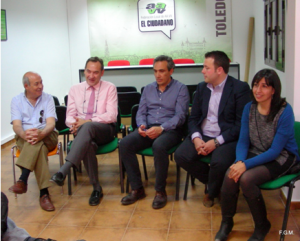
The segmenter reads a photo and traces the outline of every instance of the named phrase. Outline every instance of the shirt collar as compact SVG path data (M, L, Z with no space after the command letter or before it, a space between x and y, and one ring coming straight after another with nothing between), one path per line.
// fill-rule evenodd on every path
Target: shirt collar
M174 81L174 80L171 76L171 80L167 86L166 85L165 92L169 87L170 89L170 87ZM158 91L159 89L159 87L156 81L155 84L156 82L156 87Z
M93 86L95 90L99 88L101 80L97 83L97 84ZM85 80L84 84L85 82L85 88L86 90L90 88L92 86L88 85L88 84Z
M218 85L214 88L213 89L213 85L210 83L207 84L207 88L209 88L212 92L215 88L215 90L218 90L222 92L224 88L225 84L227 80L228 75L226 75L226 78Z
M36 105L35 103L35 107L41 100L44 92L42 92L41 97L40 95L37 99ZM26 96L26 92L24 89L23 96L28 103L30 103L30 106L31 104L27 97Z

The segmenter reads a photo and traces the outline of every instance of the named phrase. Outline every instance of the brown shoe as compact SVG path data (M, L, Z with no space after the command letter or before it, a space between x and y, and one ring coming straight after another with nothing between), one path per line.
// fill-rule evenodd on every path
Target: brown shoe
M214 204L214 198L210 198L208 193L206 194L205 195L203 199L203 204L205 207L209 207L208 208L213 206Z
M40 199L40 205L43 210L48 211L54 211L55 209L54 205L52 203L50 198L48 194L43 195Z
M136 190L132 190L131 193L130 193L126 196L122 198L121 203L124 205L129 205L135 203L137 200L145 198L146 196L144 188L143 187L141 188Z
M27 192L27 185L25 185L25 183L21 180L19 180L15 183L17 184L15 184L9 188L9 191L17 194L22 194Z
M167 201L167 196L166 192L159 192L157 191L154 199L152 205L153 209L159 209L164 207L165 205L166 207Z

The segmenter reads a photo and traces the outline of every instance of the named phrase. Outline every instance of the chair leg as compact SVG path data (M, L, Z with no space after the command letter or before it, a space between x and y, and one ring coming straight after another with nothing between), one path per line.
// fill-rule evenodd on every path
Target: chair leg
M180 183L180 170L181 170L179 165L177 163L176 166L176 176L177 174L176 181L176 189L175 200L178 201L179 199Z
M15 158L14 149L18 148L15 146L11 149L12 157L12 164L13 174L13 178L14 184L16 184L16 180L15 167ZM15 194L15 198L17 198L17 194L15 192L14 196Z
M285 210L284 217L282 225L281 233L280 237L280 241L284 241L285 236L284 234L286 230L289 214L290 207L292 196L294 185L297 180L294 180L290 182L289 187L288 193L287 197Z
M64 134L63 137L64 151L66 150L66 134Z
M118 148L119 158L119 165L120 181L121 189L121 193L124 193L124 173L125 173L124 169L125 169L123 164L120 158L120 152Z
M195 186L195 177L191 175L191 185L194 186Z
M62 144L60 141L58 144L58 148L59 162L60 167L62 167L63 163L63 155ZM64 194L63 185L61 188L61 195L62 195Z
M189 181L190 174L191 173L187 172L186 179L185 189L184 192L184 196L183 200L187 200L187 196Z
M146 156L142 155L143 167L144 168L145 180L149 181L148 180L147 169L146 168L145 157Z

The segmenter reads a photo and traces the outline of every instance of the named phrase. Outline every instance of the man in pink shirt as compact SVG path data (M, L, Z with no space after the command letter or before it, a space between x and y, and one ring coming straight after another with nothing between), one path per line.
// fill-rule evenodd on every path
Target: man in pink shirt
M76 136L72 144L71 149L66 158L66 162L57 173L52 176L51 181L60 186L64 185L64 180L70 168L73 166L78 169L82 159L94 189L89 200L90 206L98 205L103 194L98 178L98 166L96 152L98 145L103 145L113 140L115 132L115 124L117 120L118 109L117 104L117 92L114 84L100 79L104 73L103 60L97 57L92 57L87 60L84 73L86 81L71 87L68 97L68 104L66 118L66 124L70 127L70 131Z

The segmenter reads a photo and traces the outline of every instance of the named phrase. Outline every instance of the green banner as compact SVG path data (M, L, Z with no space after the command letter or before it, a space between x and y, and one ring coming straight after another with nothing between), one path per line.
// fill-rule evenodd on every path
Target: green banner
M116 0L112 1L102 0L87 0L88 8L90 47L91 56L97 56L103 59L106 66L109 60L120 60L124 59L129 60L131 65L138 65L140 60L146 58L154 58L161 54L170 55L173 59L182 58L191 58L197 63L203 63L205 53L212 50L220 50L226 52L231 60L232 58L231 8L231 0L161 0L157 1L149 0Z
M1 41L3 41L7 40L7 32L6 17L6 10L1 9Z

